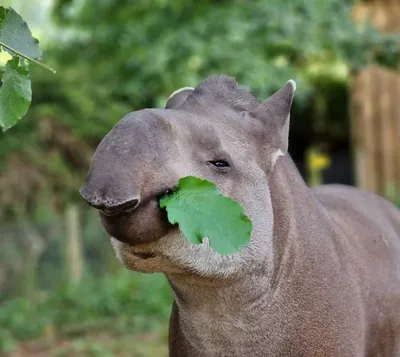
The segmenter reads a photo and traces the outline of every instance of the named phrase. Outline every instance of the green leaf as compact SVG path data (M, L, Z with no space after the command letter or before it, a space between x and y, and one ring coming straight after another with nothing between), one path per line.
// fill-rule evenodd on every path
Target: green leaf
M0 88L0 125L3 131L5 131L13 126L20 119L25 115L30 105L32 96L31 86L31 82L29 78L29 71L25 66L20 64L19 57L16 56L7 62L2 80L2 85Z
M244 246L249 242L252 229L252 224L249 218L245 215L244 210L239 203L228 197L222 195L213 183L193 176L189 176L180 179L177 188L171 193L164 195L160 200L160 208L166 208L169 222L172 224L178 224L180 229L188 241L194 244L202 244L203 238L207 237L211 248L222 255L238 252Z
M6 9L4 7L0 7L0 42L8 47L3 46L4 49L12 55L19 54L35 59L39 59L42 57L42 53L39 47L38 40L33 37L26 23L19 14L15 12L12 8ZM18 51L19 53L13 52L12 50Z

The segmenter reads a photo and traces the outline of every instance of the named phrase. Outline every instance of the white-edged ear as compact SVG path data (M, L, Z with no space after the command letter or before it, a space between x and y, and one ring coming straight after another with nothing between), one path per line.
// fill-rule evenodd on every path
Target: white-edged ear
M287 83L291 85L293 88L293 92L297 91L296 90L296 82L294 80L290 79Z
M194 88L192 87L183 87L179 89L174 91L170 96L168 99L172 98L175 95L183 91L188 90L194 90Z
M289 80L285 86L276 92L263 102L260 105L250 112L250 115L258 119L263 122L267 130L273 137L276 144L276 151L275 162L278 157L286 154L288 150L289 127L290 123L290 112L296 88L296 84L294 80Z
M168 99L165 108L168 109L177 109L187 98L194 89L193 87L183 87L173 92Z

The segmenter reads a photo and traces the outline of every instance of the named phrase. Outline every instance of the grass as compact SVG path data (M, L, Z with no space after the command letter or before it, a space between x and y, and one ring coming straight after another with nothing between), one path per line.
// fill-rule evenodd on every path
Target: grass
M160 275L147 275L131 272L123 269L117 274L95 279L86 279L81 285L62 287L49 293L41 293L34 297L14 299L3 304L0 308L0 356L14 357L35 356L47 357L80 356L84 357L88 356L103 357L112 356L149 357L160 357L167 356L167 327L172 301L172 296L165 278Z
M117 335L104 332L93 334L88 334L73 338L65 339L48 340L44 339L37 341L32 341L21 345L11 353L8 353L3 356L12 357L67 357L71 356L84 357L168 357L167 344L167 337L165 333L166 329L161 327L151 332L143 333Z

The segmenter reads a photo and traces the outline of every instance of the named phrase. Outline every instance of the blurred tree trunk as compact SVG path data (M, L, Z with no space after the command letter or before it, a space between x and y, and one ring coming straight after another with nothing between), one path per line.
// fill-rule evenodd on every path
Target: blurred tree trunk
M84 261L82 246L81 230L79 218L79 209L77 205L73 204L69 204L66 209L65 216L66 238L66 265L68 276L68 282L72 284L76 284L80 282L83 273Z
M21 224L24 237L23 244L23 260L18 272L17 294L28 297L32 297L36 291L38 276L38 267L40 259L46 247L46 241L36 229L33 225L23 220Z

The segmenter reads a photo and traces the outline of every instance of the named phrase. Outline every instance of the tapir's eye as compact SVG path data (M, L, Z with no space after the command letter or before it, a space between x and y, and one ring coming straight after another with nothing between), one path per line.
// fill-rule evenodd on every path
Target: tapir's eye
M222 160L216 160L214 161L209 161L209 163L216 167L221 168L228 167L230 166L226 161Z

